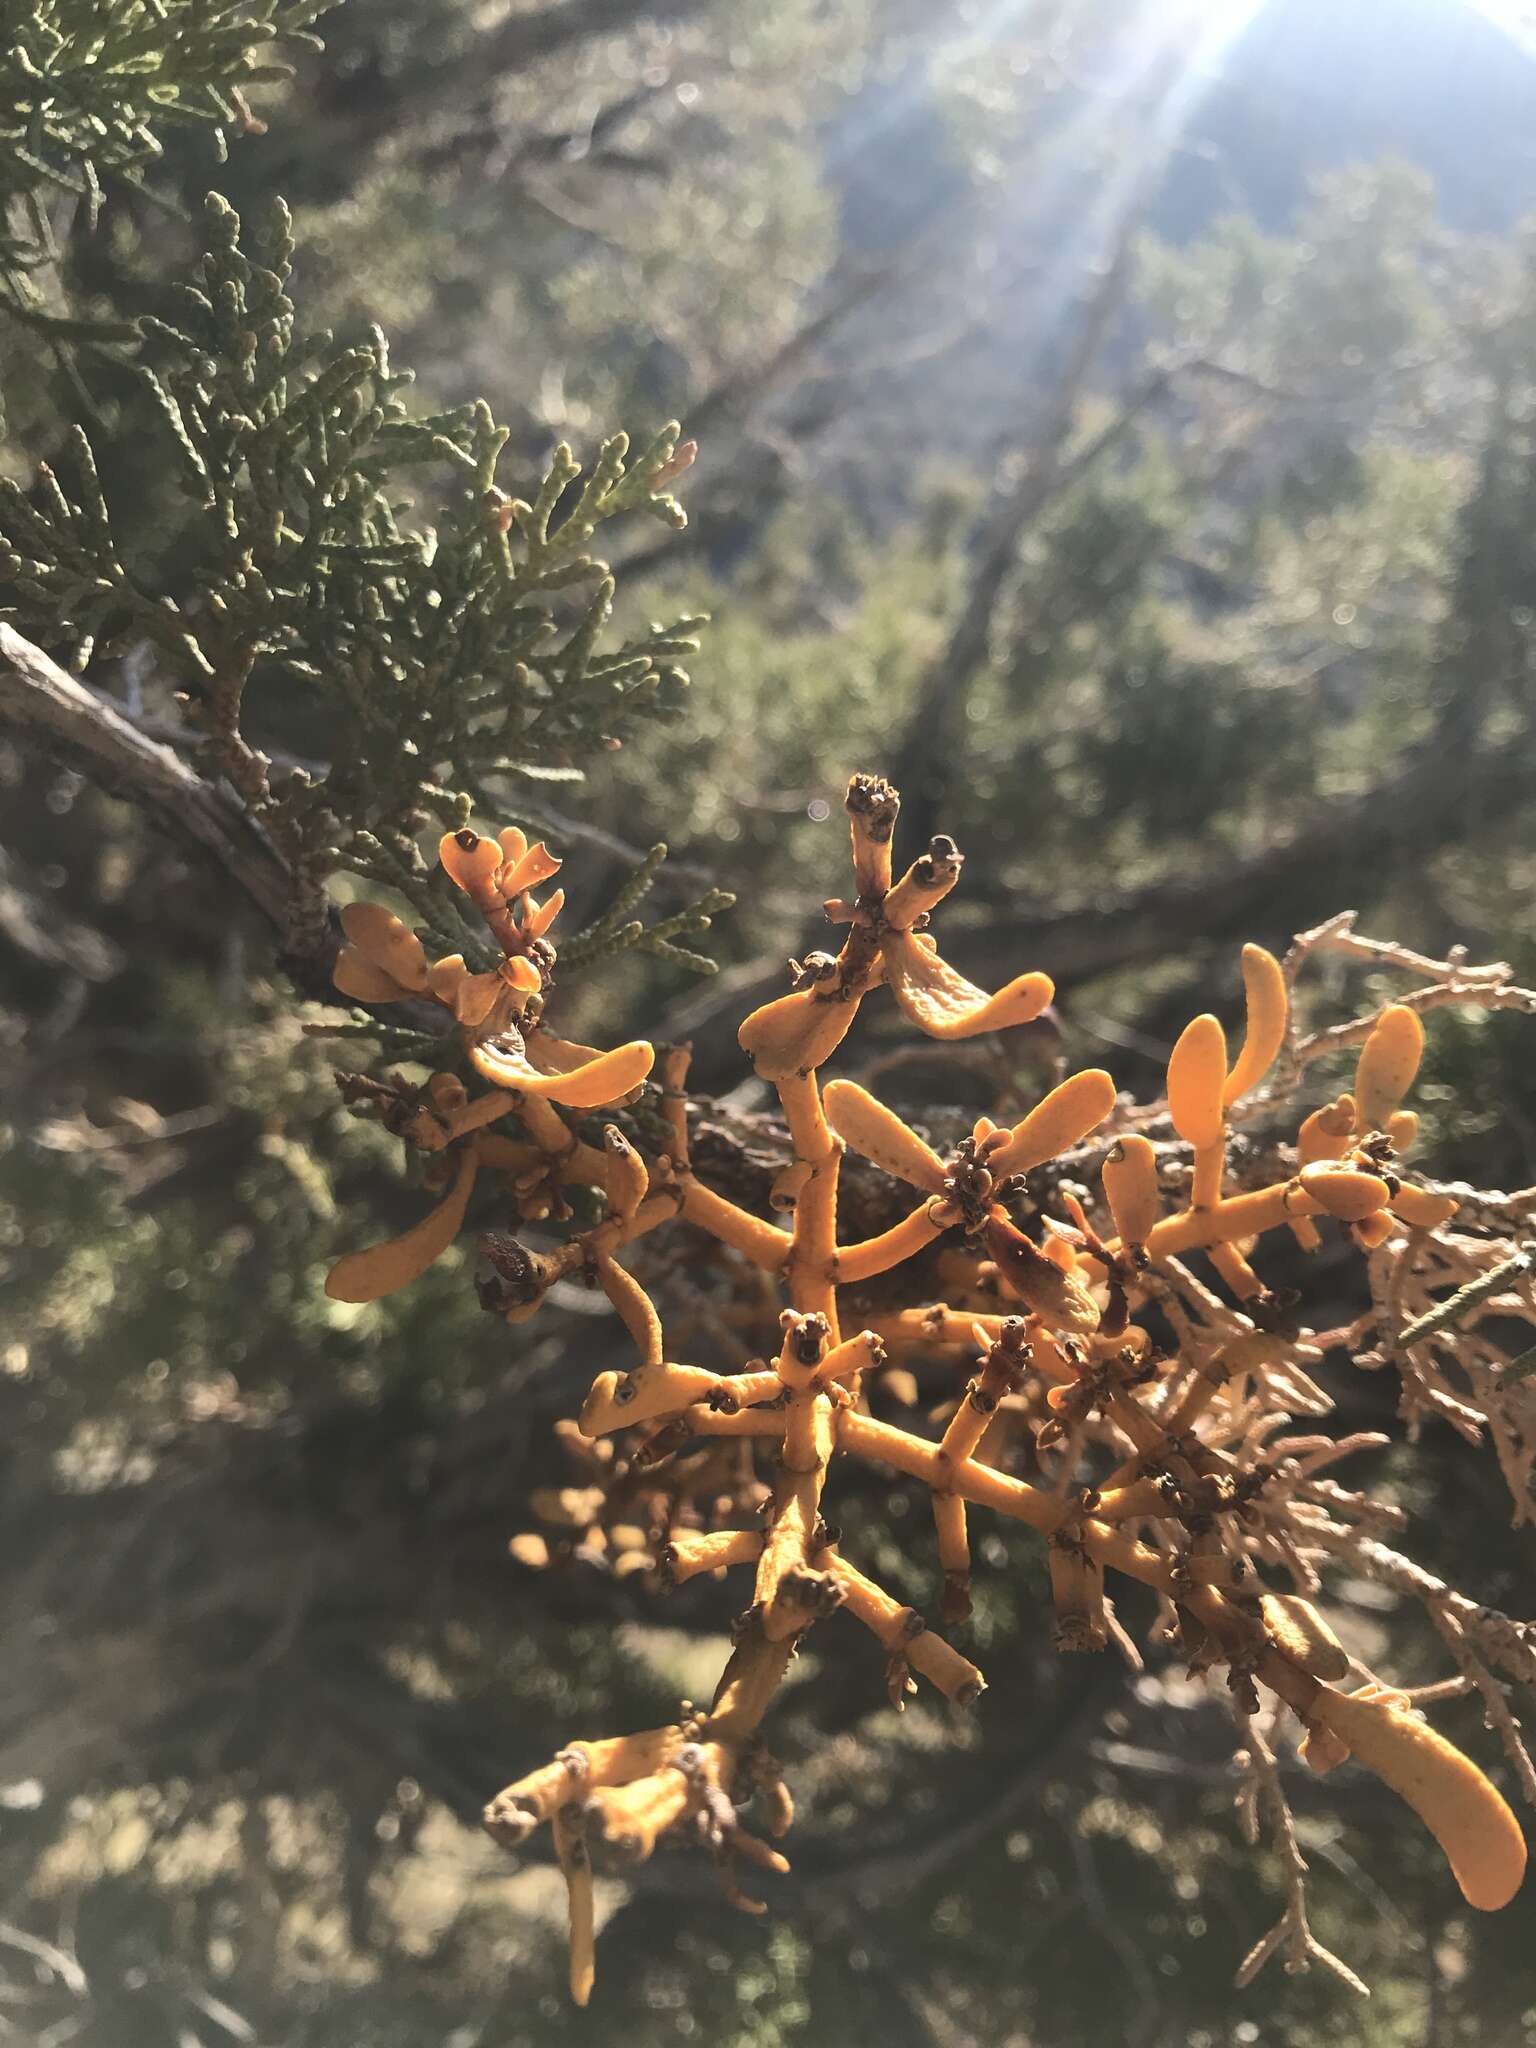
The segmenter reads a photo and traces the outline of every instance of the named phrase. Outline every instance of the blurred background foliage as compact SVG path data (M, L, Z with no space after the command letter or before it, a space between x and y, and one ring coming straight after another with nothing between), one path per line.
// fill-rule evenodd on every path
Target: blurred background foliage
M683 533L640 523L615 542L621 624L712 613L683 722L641 732L572 783L506 799L567 854L575 925L663 838L662 909L730 888L711 981L633 953L562 991L562 1029L694 1040L696 1085L754 1109L733 1032L845 882L840 784L860 766L898 779L915 839L948 828L972 857L945 950L988 984L1038 964L1058 979L1058 1024L945 1074L946 1101L1030 1097L1063 1058L1146 1092L1192 1007L1231 1008L1240 939L1271 943L1345 906L1374 934L1536 966L1528 796L1536 751L1536 42L1458 0L917 6L906 0L345 1L288 78L252 76L222 165L211 117L166 128L158 160L106 169L99 194L11 192L0 464L23 484L84 423L144 574L182 589L201 543L123 335L189 263L208 185L254 216L278 192L293 206L303 303L346 338L383 324L429 410L484 396L511 431L506 470L537 479L553 446L681 418L702 443ZM666 1599L582 1565L534 1576L505 1547L611 1332L578 1296L522 1332L480 1316L463 1254L398 1299L360 1310L322 1297L328 1258L414 1211L390 1140L341 1114L325 1054L230 886L72 773L0 739L0 1362L7 1648L0 1701L0 2030L28 2044L502 2048L572 2038L764 2048L813 2041L1291 2048L1536 2041L1529 1903L1472 1926L1427 1844L1365 1783L1296 1789L1320 1935L1376 1986L1369 2008L1315 1978L1229 1988L1274 1879L1236 1840L1225 1711L1176 1673L1052 1660L1029 1541L991 1534L974 1630L993 1687L974 1726L885 1707L878 1662L834 1626L800 1660L838 1682L790 1689L775 1726L802 1811L769 1922L746 1921L666 1859L606 1893L602 1976L590 2014L564 2004L556 1873L510 1866L474 1826L483 1798L567 1732L646 1724L709 1682L731 1601L707 1582ZM1536 1072L1520 1019L1437 1015L1423 1100L1444 1171L1499 1186L1531 1181ZM1487 1512L1487 1465L1438 1434L1379 1463L1426 1561L1519 1613L1530 1572ZM902 1556L907 1490L871 1483L839 1508L885 1582L932 1602L924 1537ZM1339 1626L1393 1674L1434 1659L1379 1588L1343 1583ZM153 669L123 660L90 677L162 736L178 715ZM934 1114L932 1064L886 1067L881 1088ZM1391 1393L1360 1377L1338 1389L1350 1421L1380 1422ZM1348 1310L1347 1277L1325 1267L1308 1282L1318 1323ZM864 1036L849 1071L885 1066L895 1044Z

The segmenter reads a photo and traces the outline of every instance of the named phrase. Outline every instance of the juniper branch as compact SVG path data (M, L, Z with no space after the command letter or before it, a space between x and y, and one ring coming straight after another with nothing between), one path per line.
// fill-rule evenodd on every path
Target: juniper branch
M1458 1326L1473 1309L1500 1292L1507 1283L1531 1271L1536 1246L1524 1245L1508 1258L1467 1284L1434 1308L1414 1320L1397 1333L1396 1348L1406 1349L1446 1330ZM1524 1360L1515 1360L1509 1369L1510 1373Z

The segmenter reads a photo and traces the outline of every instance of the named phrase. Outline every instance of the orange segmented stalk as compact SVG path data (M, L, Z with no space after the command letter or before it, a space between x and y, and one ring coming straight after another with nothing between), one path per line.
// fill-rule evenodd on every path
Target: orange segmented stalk
M569 1934L569 1983L573 2001L579 2008L588 2005L595 1980L595 1930L593 1876L585 1840L564 1810L553 1815L553 1840L567 1890Z
M751 1013L738 1030L738 1041L761 1078L775 1083L805 1076L827 1060L846 1036L857 1012L859 995L840 991L823 994L812 988L776 999Z
M579 1788L622 1784L652 1774L681 1746L680 1728L669 1726L620 1737L570 1743L554 1760L504 1788L486 1807L486 1825L513 1847L543 1821L550 1820Z
M781 1270L789 1255L792 1241L788 1232L747 1212L688 1175L678 1181L681 1192L679 1210L681 1216L771 1272Z
M422 941L396 916L376 902L357 900L345 906L340 913L340 924L351 946L411 992L427 988L429 972Z
M1433 1230L1442 1226L1455 1216L1460 1205L1454 1197L1421 1189L1401 1182L1387 1204L1393 1213L1416 1229Z
M1049 1573L1055 1617L1053 1640L1057 1648L1067 1653L1101 1650L1107 1641L1102 1568L1070 1528L1055 1532L1048 1544Z
M1383 1010L1361 1049L1354 1090L1358 1106L1356 1128L1361 1132L1384 1129L1418 1073L1424 1046L1424 1026L1416 1012L1402 1005L1392 1005Z
M807 1620L799 1590L802 1581L790 1577L805 1569L816 1540L820 1498L833 1441L831 1399L817 1388L816 1375L825 1351L827 1324L823 1314L785 1311L783 1343L776 1369L788 1399L784 1417L783 1454L774 1490L769 1523L757 1569L754 1594L765 1634L774 1641L799 1632Z
M1314 1706L1314 1718L1331 1730L1350 1751L1414 1809L1438 1841L1467 1902L1480 1910L1495 1911L1508 1904L1520 1887L1526 1866L1526 1849L1521 1830L1508 1805L1480 1769L1435 1730L1411 1714L1380 1700L1323 1690Z
M1314 1676L1329 1682L1346 1678L1350 1668L1350 1656L1311 1601L1296 1595L1265 1595L1261 1603L1262 1616L1278 1646Z
M933 911L957 885L964 859L950 842L935 839L928 854L916 861L890 890L882 906L883 919L894 932L906 933Z
M879 899L885 897L892 884L892 837L900 805L898 793L880 777L857 775L850 780L846 797L846 809L850 822L851 849L855 876L862 896Z
M637 1862L650 1858L658 1840L680 1822L695 1796L689 1779L675 1768L667 1767L649 1776L623 1785L596 1788L586 1808L588 1831L619 1862Z
M978 988L915 938L899 933L888 938L882 948L888 985L899 1006L927 1035L942 1039L959 1039L1008 1028L1037 1018L1051 1002L1055 990L1049 977L1036 973L1022 975L992 996Z
M1259 945L1247 944L1241 953L1247 1012L1247 1027L1243 1047L1224 1084L1223 1104L1227 1108L1249 1092L1266 1076L1284 1041L1289 1015L1289 997L1283 970L1273 955Z
M608 1124L603 1130L604 1148L610 1160L610 1169L605 1181L605 1188L613 1213L627 1220L634 1215L649 1188L649 1174L639 1153L616 1125Z
M1374 1214L1388 1203L1391 1191L1383 1179L1371 1173L1319 1163L1302 1168L1298 1177L1300 1187L1328 1214L1344 1221L1356 1222Z
M1149 1140L1137 1133L1120 1138L1106 1156L1102 1170L1104 1193L1122 1243L1128 1248L1146 1245L1162 1213L1155 1152Z
M363 1304L383 1298L416 1280L447 1250L462 1226L479 1163L477 1146L472 1139L460 1154L450 1192L426 1217L396 1238L344 1257L332 1268L324 1287L332 1300Z
M828 1123L853 1149L894 1175L932 1194L942 1193L945 1168L938 1154L897 1116L856 1083L842 1079L830 1081L823 1092L823 1106Z
M764 1542L761 1532L726 1530L706 1533L678 1532L672 1536L663 1555L663 1562L672 1581L678 1585L702 1573L758 1561Z
M885 1357L885 1349L882 1341L874 1331L866 1329L828 1349L815 1369L811 1383L821 1390L832 1383L855 1378L863 1372L883 1364Z
M650 1071L655 1053L650 1045L640 1040L599 1055L591 1062L566 1072L542 1073L530 1062L521 1035L509 1027L501 1034L476 1044L471 1050L471 1060L478 1072L495 1086L581 1108L606 1107L618 1101L641 1083Z
M1225 1144L1221 1140L1195 1152L1191 1189L1191 1206L1196 1209L1205 1210L1213 1208L1220 1199L1225 1166Z
M1200 1154L1222 1145L1224 1137L1224 1091L1227 1071L1225 1034L1218 1020L1208 1012L1192 1020L1182 1032L1169 1059L1167 1078L1169 1110L1177 1132Z
M1146 1244L1150 1256L1154 1261L1213 1244L1252 1238L1293 1218L1323 1213L1322 1206L1295 1181L1290 1181L1242 1195L1228 1197L1209 1210L1188 1212L1165 1219L1154 1228Z
M403 1000L412 992L356 947L349 945L340 949L332 970L332 981L337 990L361 1003L390 1003Z
M1213 1267L1240 1301L1248 1302L1254 1300L1264 1293L1264 1285L1257 1274L1234 1244L1220 1243L1208 1247L1208 1255Z
M921 1615L902 1605L835 1551L823 1551L819 1557L842 1590L848 1611L871 1630L890 1654L913 1667L956 1704L971 1705L985 1688L985 1680L978 1668L927 1627Z
M925 1203L912 1211L900 1222L875 1237L837 1250L834 1256L834 1276L837 1284L850 1284L867 1280L903 1263L924 1249L942 1234L949 1222L936 1203Z
M1050 1091L1032 1111L1014 1127L1003 1145L988 1155L988 1168L997 1177L1027 1172L1066 1151L1086 1137L1113 1112L1117 1093L1112 1077L1103 1069L1087 1069L1068 1078Z
M836 1252L836 1197L842 1146L823 1118L817 1084L813 1075L781 1078L779 1092L796 1158L812 1169L797 1202L791 1246L784 1270L795 1308L826 1317L832 1343L838 1340L836 1293L834 1279Z
M968 1573L970 1565L970 1548L968 1539L966 1502L958 1495L936 1491L931 1496L940 1565L948 1574L961 1575Z
M609 1256L595 1261L596 1274L602 1289L624 1323L640 1354L641 1366L661 1366L663 1341L660 1318L649 1296L629 1272Z

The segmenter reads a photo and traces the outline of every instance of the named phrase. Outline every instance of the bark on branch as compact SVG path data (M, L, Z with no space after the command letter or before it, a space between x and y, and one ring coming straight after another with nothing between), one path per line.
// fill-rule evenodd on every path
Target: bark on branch
M35 746L46 756L78 770L97 786L128 801L197 854L213 858L280 936L285 934L291 894L290 877L281 856L225 790L200 776L173 749L144 735L112 705L8 625L0 621L0 728Z

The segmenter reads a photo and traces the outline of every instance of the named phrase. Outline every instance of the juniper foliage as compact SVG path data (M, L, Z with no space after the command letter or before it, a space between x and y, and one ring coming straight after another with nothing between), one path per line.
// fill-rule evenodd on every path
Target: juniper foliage
M207 128L222 161L228 130L259 129L242 89L290 76L284 53L318 45L309 28L333 0L34 0L7 14L0 63L0 282L8 309L55 330L75 331L81 323L50 317L34 304L24 274L51 261L57 251L40 199L62 191L81 199L94 215L102 200L106 179L140 182L144 171L163 151L159 132L170 123Z
M589 546L601 524L633 510L680 528L686 517L666 483L692 460L671 423L632 453L625 434L604 440L588 474L562 444L530 499L512 496L496 479L507 432L480 401L428 416L409 410L410 373L395 370L381 329L357 345L300 326L290 288L294 249L287 209L278 201L262 233L249 236L227 201L210 194L193 282L177 286L180 322L144 317L139 373L163 417L167 457L208 522L202 556L181 596L149 587L128 557L83 428L71 428L64 476L45 465L35 495L11 480L0 488L0 569L16 591L8 616L83 672L94 660L148 647L184 697L207 757L285 854L296 878L290 942L312 950L325 930L324 879L342 865L408 894L431 928L457 944L472 943L444 895L426 900L427 874L415 837L432 816L456 826L509 775L530 782L580 779L582 761L619 743L629 724L679 707L699 619L683 618L610 642L614 581ZM250 734L283 728L285 709L319 740L326 764L272 756ZM697 966L672 940L701 929L723 901L716 891L646 940ZM440 498L431 524L416 509L430 489ZM592 942L635 943L604 923Z

